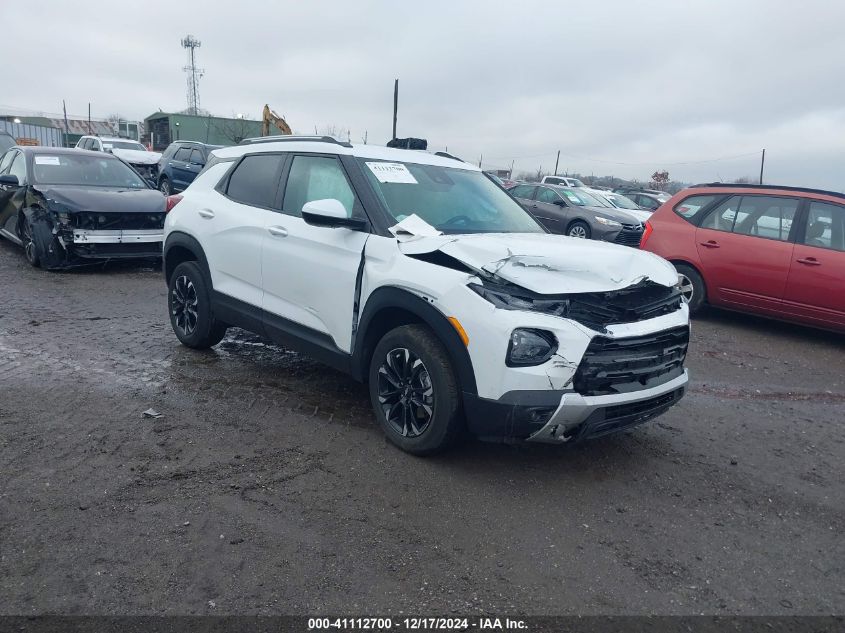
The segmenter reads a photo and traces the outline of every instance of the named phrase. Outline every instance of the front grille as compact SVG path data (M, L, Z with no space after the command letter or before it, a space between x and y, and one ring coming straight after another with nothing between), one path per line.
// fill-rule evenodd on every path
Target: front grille
M615 393L623 393L659 385L681 375L689 341L689 327L683 326L651 335L613 339L601 336L594 337L589 345L575 374L573 384L576 391L584 395L603 395Z
M603 333L608 325L636 322L653 318L674 312L681 308L682 298L679 289L663 286L649 281L645 281L633 286L615 291L569 295L569 308L564 316Z
M73 228L91 230L125 230L162 229L164 225L165 213L115 213L109 212L103 213L85 212L71 214L71 221Z
M618 233L614 239L614 243L627 246L635 247L639 247L640 242L643 232L643 228L641 224L635 225L623 225L622 230Z
M596 438L635 427L663 413L681 399L685 389L682 387L670 392L646 400L611 406L596 411L570 433L572 439L578 441Z

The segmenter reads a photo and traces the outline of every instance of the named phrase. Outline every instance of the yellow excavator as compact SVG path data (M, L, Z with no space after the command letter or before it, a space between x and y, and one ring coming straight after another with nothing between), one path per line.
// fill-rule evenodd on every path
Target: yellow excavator
M269 136L271 123L277 127L283 135L292 135L292 130L283 117L279 116L275 111L271 110L268 104L264 105L262 117L262 125L261 136Z

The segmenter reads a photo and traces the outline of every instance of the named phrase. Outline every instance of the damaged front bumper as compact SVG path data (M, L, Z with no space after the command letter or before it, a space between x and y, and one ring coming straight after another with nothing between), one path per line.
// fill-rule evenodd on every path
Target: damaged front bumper
M152 230L93 230L77 229L73 231L73 244L125 244L148 243L157 243L161 244L163 241L163 230L154 229Z
M662 385L628 393L593 396L584 396L578 393L567 393L562 396L559 406L549 420L540 429L528 436L528 441L552 443L560 443L575 440L592 439L637 426L663 413L676 403L683 396L688 380L688 373L685 369L683 374Z

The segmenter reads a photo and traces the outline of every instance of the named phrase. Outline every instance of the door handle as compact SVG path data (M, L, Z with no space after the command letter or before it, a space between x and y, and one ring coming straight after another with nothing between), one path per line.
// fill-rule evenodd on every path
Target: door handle
M278 226L271 226L267 228L271 234L277 237L284 237L288 236L288 231L284 227Z
M215 216L214 212L208 209L201 209L197 212L201 217L207 219L211 219L215 217Z
M808 257L806 258L801 258L797 260L797 262L803 264L811 266L818 266L822 264L816 258L812 257Z
M720 247L718 243L716 241L712 240L707 240L709 241L699 243L703 246L709 248L718 248Z

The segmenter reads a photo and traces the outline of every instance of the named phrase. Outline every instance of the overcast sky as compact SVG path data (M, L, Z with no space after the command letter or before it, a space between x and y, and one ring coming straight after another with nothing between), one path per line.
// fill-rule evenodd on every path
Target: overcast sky
M445 149L475 163L483 153L484 166L553 170L557 150L561 151L559 171L646 179L657 168L666 168L674 180L697 181L759 176L760 149L766 147L766 181L845 190L845 2L830 0L697 0L557 2L502 2L457 0L238 2L212 0L164 2L1 1L0 12L6 54L0 110L60 112L63 98L70 113L85 114L90 100L95 118L115 113L138 120L158 110L177 111L186 107L186 54L179 42L188 32L201 40L198 63L206 72L200 83L201 106L217 115L259 118L264 102L283 114L295 132L306 133L332 125L351 130L353 142L385 143L391 136L393 79L400 78L398 135L428 138L430 150Z

